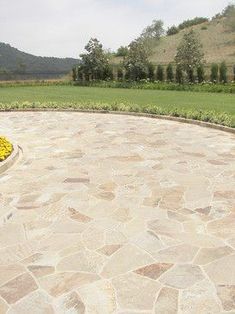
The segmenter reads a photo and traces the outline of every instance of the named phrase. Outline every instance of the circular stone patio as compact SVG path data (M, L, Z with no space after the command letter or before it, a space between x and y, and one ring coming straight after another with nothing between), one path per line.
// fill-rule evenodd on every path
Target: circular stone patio
M41 313L139 314L162 313L214 314L235 311L235 136L224 132L176 122L126 116L95 114L46 112L45 113L0 113L0 132L20 145L24 153L15 165L0 177L0 313Z

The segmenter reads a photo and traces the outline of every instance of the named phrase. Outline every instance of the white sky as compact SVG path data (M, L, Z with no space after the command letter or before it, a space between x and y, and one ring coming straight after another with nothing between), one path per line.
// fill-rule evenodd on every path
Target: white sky
M144 27L151 23L153 19L163 19L165 27L182 22L183 20L199 16L211 17L222 10L231 1L227 0L112 0L0 0L0 42L5 42L23 51L37 55L46 56L69 57L78 57L85 45L91 37L97 37L103 44L105 48L110 48L115 51L119 46L129 44L129 42L138 36Z

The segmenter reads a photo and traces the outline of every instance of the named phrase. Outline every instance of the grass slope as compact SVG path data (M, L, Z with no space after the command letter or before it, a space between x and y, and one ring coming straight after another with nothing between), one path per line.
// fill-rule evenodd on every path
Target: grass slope
M118 103L131 104L136 104L144 108L145 105L156 105L167 109L176 108L184 110L191 110L214 111L217 113L227 112L232 118L234 126L235 124L235 96L232 94L224 94L192 92L172 91L144 90L121 89L88 87L60 86L36 86L34 87L4 87L0 88L0 103L10 103L15 101L22 102L26 101L33 102L57 102L58 104L69 103L87 103L91 102L96 103L103 103L114 104Z

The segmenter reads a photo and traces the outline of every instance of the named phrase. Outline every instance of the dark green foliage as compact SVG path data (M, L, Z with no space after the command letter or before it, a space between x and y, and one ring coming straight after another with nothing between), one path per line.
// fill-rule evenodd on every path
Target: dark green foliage
M126 79L136 81L147 78L147 71L149 62L148 59L148 53L145 46L142 41L134 40L129 46L128 54L124 59L124 65L126 72L126 76L125 74Z
M164 81L164 71L163 66L159 65L157 66L156 79L161 82Z
M116 55L118 57L123 57L127 56L128 52L128 47L124 46L122 46L118 48Z
M95 38L91 38L87 45L85 47L86 53L80 55L81 59L81 63L79 67L79 71L83 73L86 80L99 80L112 79L112 75L108 60L107 55L104 51L101 43Z
M195 17L195 18L190 20L186 20L180 24L179 24L178 28L181 30L195 25L201 24L205 22L208 22L209 21L208 18L200 17Z
M211 66L211 73L210 78L211 82L216 83L218 82L218 76L219 68L217 64L213 63Z
M178 84L182 84L183 82L183 74L182 67L179 65L177 65L176 68L176 74L175 79Z
M199 83L202 83L205 79L205 72L204 67L202 64L198 66L197 71L197 79Z
M75 81L77 80L77 71L76 67L73 67L72 70L72 80Z
M235 64L233 67L233 76L234 76L233 80L235 81Z
M189 82L194 82L194 78L193 76L194 72L197 68L197 67L201 65L202 61L204 55L202 50L202 46L196 34L193 30L192 30L187 33L185 33L182 40L179 45L177 49L177 53L175 59L176 63L187 73L187 78Z
M221 83L227 83L227 67L225 61L224 61L220 64L219 71L219 79Z
M174 76L173 67L171 63L169 64L168 65L166 71L167 77L167 81L169 82L173 82L174 80Z
M120 81L122 81L124 77L123 69L119 67L117 71L117 79Z
M179 33L179 28L174 25L172 27L168 28L167 33L166 31L167 36L175 35L175 34Z
M151 80L149 81L154 81L155 75L155 68L153 64L151 63L149 63L148 66L147 70L148 72L148 78Z
M140 38L147 39L156 39L158 40L163 35L164 31L163 26L163 22L160 20L153 20L152 24L146 27L143 31L140 37Z

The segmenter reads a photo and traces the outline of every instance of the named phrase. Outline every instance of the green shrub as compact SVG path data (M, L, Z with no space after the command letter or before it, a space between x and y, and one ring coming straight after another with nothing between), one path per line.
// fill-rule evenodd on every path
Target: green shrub
M155 68L153 64L151 63L149 63L148 66L147 70L148 74L148 79L149 77L150 81L154 81L155 75Z
M156 79L161 82L164 81L164 71L163 66L159 65L157 66Z
M173 67L171 63L169 63L166 70L167 77L167 81L169 82L173 82L174 80L174 76Z
M219 68L217 64L213 63L211 66L211 73L210 78L211 82L216 83L218 82L218 74Z
M122 68L118 68L117 73L117 77L119 81L122 81L124 77L123 69Z
M227 83L227 67L225 61L224 61L220 64L219 73L219 79L221 83Z
M199 83L202 83L205 79L205 75L204 66L201 64L197 69L197 78Z
M182 69L180 65L177 65L176 70L176 75L175 79L178 84L182 84L183 82L183 73Z
M172 27L168 28L167 33L166 31L167 35L168 36L175 35L175 34L179 33L179 28L174 25Z

